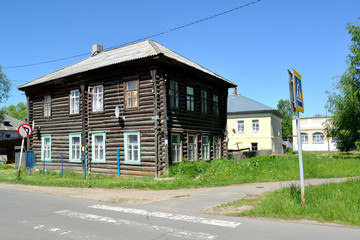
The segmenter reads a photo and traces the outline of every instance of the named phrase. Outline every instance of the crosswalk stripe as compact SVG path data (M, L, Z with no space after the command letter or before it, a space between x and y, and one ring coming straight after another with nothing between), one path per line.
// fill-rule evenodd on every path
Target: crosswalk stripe
M88 207L92 208L106 210L121 212L140 215L147 216L163 218L174 220L186 221L188 222L205 224L218 226L225 227L234 228L240 225L242 223L227 221L223 221L221 220L204 218L178 214L174 214L161 212L155 212L138 209L130 208L116 207L105 205L93 205Z
M66 210L60 210L53 213L64 216L91 221L98 222L109 223L119 225L123 225L132 226L138 228L148 229L153 231L165 233L167 235L178 237L184 239L212 240L216 238L216 236L207 233L187 231L185 230L179 230L179 229L160 226L140 223L133 221L126 220L120 219L116 219L108 217L91 214L84 213Z

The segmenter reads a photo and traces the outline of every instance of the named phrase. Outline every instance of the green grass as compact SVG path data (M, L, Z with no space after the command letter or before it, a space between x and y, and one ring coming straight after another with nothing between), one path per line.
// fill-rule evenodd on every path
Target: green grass
M301 205L300 189L294 186L276 191L267 195L256 198L239 200L219 207L222 207L232 205L246 205L255 206L255 208L245 212L228 214L230 215L273 218L296 219L306 219L327 222L356 225L360 225L360 200L358 190L360 186L360 180L350 180L348 182L327 184L316 186L306 187L305 191L306 199L305 207Z
M176 179L169 181L157 181L153 176L143 177L119 177L115 175L90 174L85 181L82 173L69 172L65 171L63 178L58 171L47 171L44 177L41 171L35 172L33 169L31 177L28 170L22 170L20 180L17 176L17 170L13 169L5 169L0 171L0 182L5 182L49 186L79 187L120 188L153 189L168 189L191 188L222 186L241 183L260 182L291 180L299 180L299 175L298 156L293 155L279 156L274 156L266 155L244 160L240 162L223 159L217 159L211 162L197 161L191 162L185 161L170 167L168 176ZM305 178L322 178L341 177L360 176L360 153L347 154L331 153L320 153L304 152L303 160L304 164L304 172Z

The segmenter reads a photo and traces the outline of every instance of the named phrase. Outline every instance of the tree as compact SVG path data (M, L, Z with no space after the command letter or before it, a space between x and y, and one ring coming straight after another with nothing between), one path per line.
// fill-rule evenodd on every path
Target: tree
M16 105L17 106L11 105L8 107L4 107L0 110L4 113L17 119L22 120L26 119L27 117L27 107L25 103L21 102Z
M335 140L337 148L342 151L349 151L356 148L360 149L360 25L348 24L347 28L351 37L350 54L346 57L346 62L348 66L344 74L338 78L338 82L333 85L336 92L328 93L329 97L327 102L327 106L332 116L329 122L331 124L326 128L328 136L332 137Z
M0 67L0 103L2 103L6 101L9 97L9 93L11 88L11 85L10 80L7 79L7 77L2 71L1 64ZM0 122L4 121L3 120L3 113L4 112L0 111Z
M293 135L292 132L292 120L294 116L294 112L291 111L290 105L290 101L286 99L280 99L277 105L277 111L278 111L286 117L282 120L282 136L285 137Z

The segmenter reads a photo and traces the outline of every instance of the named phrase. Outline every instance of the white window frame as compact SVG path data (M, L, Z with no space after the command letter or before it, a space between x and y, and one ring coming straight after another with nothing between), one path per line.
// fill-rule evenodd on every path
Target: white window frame
M240 133L244 133L245 131L245 124L244 120L239 120L237 121L238 127L238 132Z
M210 151L209 136L201 136L201 148L202 160L209 160L210 158Z
M79 112L79 107L80 103L79 98L80 100L79 95L79 90L77 89L75 90L70 91L70 114L78 114Z
M103 110L103 94L104 90L103 85L93 86L92 106L92 111L95 112L102 112Z
M124 144L125 164L141 165L141 149L140 132L138 131L130 131L124 133ZM138 161L131 159L128 158L129 154L134 158L134 154L136 150L133 149L137 146L137 152L138 150L137 156L138 154ZM130 136L137 136L137 142L135 143L129 143L128 138ZM133 146L131 152L129 152L129 145Z
M137 78L136 80L126 81L125 84L125 97L126 109L137 109L139 106L139 81ZM132 84L130 83L135 83L135 88L133 88L129 89L129 84Z
M217 136L214 136L214 140L213 138L214 144L214 159L219 158L221 158L221 137Z
M309 143L308 140L308 134L306 133L301 133L301 143L305 143L305 144Z
M259 132L259 127L260 129L259 125L260 127L260 123L258 119L254 119L256 120L252 120L252 131L255 132Z
M174 133L172 134L171 135L171 157L172 163L181 162L182 157L181 140L181 134L178 134ZM173 137L176 137L177 139L177 141L175 142L173 141Z
M45 95L44 98L43 113L44 117L51 117L51 102L52 100L51 95Z
M178 82L170 80L169 87L170 104L170 108L179 108L179 93Z
M195 134L188 134L188 138L187 140L188 144L187 148L188 146L188 160L191 161L197 160L197 135ZM193 138L194 138L194 142L190 142L190 137Z
M52 140L51 135L42 135L41 138L41 161L52 161L51 158L51 152ZM49 140L48 144L45 144L46 139L50 139Z
M92 163L106 163L106 133L104 132L93 132L92 135ZM97 136L102 136L103 140L103 143L101 144L97 144L96 140L97 138ZM102 154L100 154L101 152L102 150Z
M69 162L81 162L81 157L82 159L81 153L82 153L81 149L82 145L81 133L72 133L70 134L69 135ZM79 138L79 144L74 145L73 142L73 138ZM74 158L73 152L73 148L75 148L75 152L78 152L76 153Z
M194 88L189 86L187 86L186 89L186 107L188 111L192 111L196 110L194 108Z
M320 132L316 132L312 134L312 139L313 143L318 144L323 144L324 142L324 134Z

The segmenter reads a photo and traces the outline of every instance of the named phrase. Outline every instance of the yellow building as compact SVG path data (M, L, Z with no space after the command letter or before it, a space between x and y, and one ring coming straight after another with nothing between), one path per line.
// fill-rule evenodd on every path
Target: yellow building
M234 90L234 94L228 97L227 125L228 139L228 149L233 150L248 149L252 151L263 150L271 150L272 153L277 154L283 153L281 129L281 122L284 117L280 112L265 105L240 95L236 95L236 90Z

